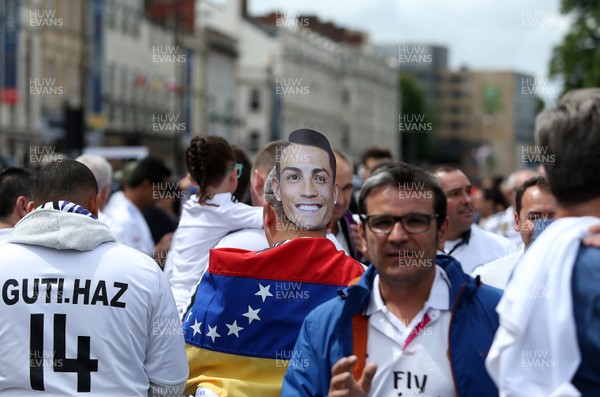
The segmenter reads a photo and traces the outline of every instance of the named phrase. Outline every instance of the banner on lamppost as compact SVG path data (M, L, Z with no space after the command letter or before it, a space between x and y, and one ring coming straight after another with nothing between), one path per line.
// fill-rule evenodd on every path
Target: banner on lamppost
M191 115L191 94L193 90L192 77L192 59L193 53L188 47L185 51L186 57L186 61L184 64L184 79L182 87L183 91L183 120L186 126L184 135L188 140L190 135Z
M4 59L3 65L2 86L1 94L0 98L2 102L10 105L14 105L19 101L18 94L17 70L18 54L18 40L19 18L19 0L4 0L4 6L3 13L4 17L3 42L3 49L2 59Z
M103 0L92 0L91 3L90 44L91 49L90 54L90 63L88 99L89 107L88 120L88 125L93 129L102 129L106 127L107 121L106 117L103 112L102 76L104 61L104 37L103 14Z

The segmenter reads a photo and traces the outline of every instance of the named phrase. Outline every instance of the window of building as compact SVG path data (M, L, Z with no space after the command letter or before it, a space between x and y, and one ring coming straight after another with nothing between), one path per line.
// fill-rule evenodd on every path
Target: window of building
M140 9L136 9L131 12L131 32L133 37L137 38L139 37L140 21Z
M449 128L455 130L457 130L461 128L462 126L460 122L458 121L451 121L449 124Z
M106 21L109 29L114 29L116 25L116 7L115 0L106 0Z
M122 6L120 10L121 22L121 30L123 34L127 34L129 29L130 20L129 19L129 15L130 11L126 6Z
M347 124L343 126L342 134L341 145L344 150L348 150L350 147L351 142L350 137L350 128Z
M350 91L346 88L345 87L342 91L342 104L345 105L349 105L350 103Z
M260 111L261 103L260 90L258 89L253 89L251 90L250 101L250 110L256 112Z
M257 131L252 131L250 134L249 144L249 148L251 152L257 152L259 151L261 146L260 143L260 133Z

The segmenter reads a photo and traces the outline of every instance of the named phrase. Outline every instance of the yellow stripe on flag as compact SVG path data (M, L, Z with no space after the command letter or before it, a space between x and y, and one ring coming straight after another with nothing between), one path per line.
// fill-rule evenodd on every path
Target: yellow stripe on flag
M196 389L201 386L210 389L221 397L280 397L282 383L289 361L282 359L253 358L249 357L211 351L186 344L186 350L189 366L189 377L185 391L186 395L195 395Z

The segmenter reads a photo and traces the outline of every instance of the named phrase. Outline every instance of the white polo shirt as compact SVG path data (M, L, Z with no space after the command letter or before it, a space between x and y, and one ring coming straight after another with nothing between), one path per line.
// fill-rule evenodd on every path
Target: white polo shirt
M507 255L477 268L473 271L472 276L476 277L479 275L483 283L501 289L506 289L511 275L517 263L524 253L524 244L522 243L518 250L510 253Z
M496 259L504 256L518 249L515 245L507 239L501 236L484 230L472 224L470 237L467 243L461 243L462 239L453 240L445 242L444 251L446 254L450 255L460 262L463 270L466 274L471 274L475 268L479 267Z
M121 191L113 194L110 199L104 210L105 216L101 220L109 226L113 234L117 239L121 243L142 252L151 257L153 256L154 250L154 242L148 225L141 211L130 200L126 198L124 193Z
M436 265L436 275L428 298L423 308L407 326L386 308L379 289L379 275L375 276L369 304L366 313L369 319L367 350L367 363L377 363L377 370L371 385L370 396L437 396L444 397L455 396L451 368L447 354L448 348L448 334L451 317L450 302L450 282L444 270Z

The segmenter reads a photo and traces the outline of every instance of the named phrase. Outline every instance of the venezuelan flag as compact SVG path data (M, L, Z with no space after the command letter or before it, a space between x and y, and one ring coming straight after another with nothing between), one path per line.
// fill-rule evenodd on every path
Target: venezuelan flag
M197 387L203 386L222 397L275 397L280 395L282 381L290 361L295 365L310 365L305 358L292 356L293 347L304 319L313 308L336 296L338 289L363 273L363 267L357 261L336 249L332 242L325 238L297 238L275 247L259 252L254 252L236 249L211 249L209 266L197 290L193 304L184 318L183 328L190 370L186 393L194 395Z

